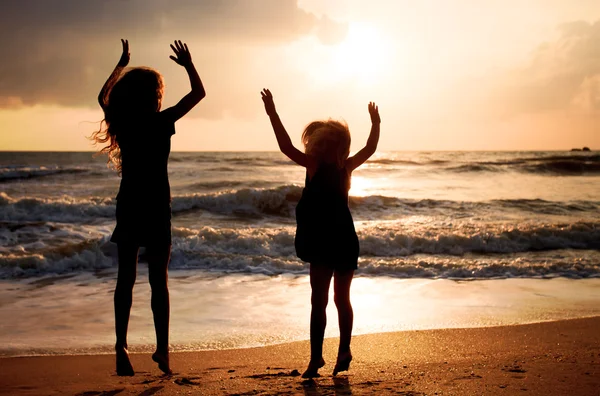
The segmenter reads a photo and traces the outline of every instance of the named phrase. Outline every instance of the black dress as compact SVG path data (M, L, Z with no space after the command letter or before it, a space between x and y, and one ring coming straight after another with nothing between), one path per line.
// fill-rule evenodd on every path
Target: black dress
M174 122L166 117L164 113L158 112L126 129L124 133L117 139L121 151L122 177L117 197L116 214L117 225L111 238L111 242L131 244L138 246L167 246L171 244L171 198L167 167L171 144L170 140L175 131Z
M350 211L348 205L348 193L350 186L350 175L345 168L340 169L334 164L321 164L311 179L307 176L301 199L296 208L297 230L295 240L295 246L298 257L304 261L314 264L326 266L338 270L356 270L359 252L359 243Z

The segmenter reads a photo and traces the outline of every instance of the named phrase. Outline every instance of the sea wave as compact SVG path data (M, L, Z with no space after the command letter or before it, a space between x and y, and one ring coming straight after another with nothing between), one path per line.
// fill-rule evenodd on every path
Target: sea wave
M380 158L376 159L367 160L369 164L388 165L399 165L418 166L430 164L432 163L428 161L426 162L413 161L409 160L403 160L387 158ZM436 162L439 163L444 163L447 161Z
M561 156L539 157L532 157L518 158L510 160L486 161L478 161L444 167L442 170L461 173L475 172L473 173L486 172L517 172L533 174L546 175L576 176L581 175L593 175L600 174L600 155L584 155L582 156Z
M600 207L600 201L550 201L539 199L523 199L480 201L462 201L423 199L407 199L377 195L361 197L350 197L349 205L356 220L366 219L373 220L391 220L413 215L438 216L461 218L479 215L493 216L506 214L506 210L548 215L581 215L586 213L593 218L597 218ZM187 194L174 196L171 204L174 215L197 210L242 218L261 218L272 216L293 219L295 207L302 194L302 187L295 185L285 185L273 188L244 188L232 191L203 194ZM114 218L116 201L111 198L92 197L83 199L66 196L55 198L41 198L31 197L13 198L4 192L0 192L0 221L60 221L67 222Z
M47 167L41 166L37 167L29 166L5 166L0 168L0 183L19 180L39 178L49 176L70 174L68 175L85 173L89 172L89 169L80 167L72 167L68 168L56 167Z
M435 255L498 254L567 249L600 249L600 223L582 223L542 225L530 224L515 227L497 225L470 227L465 226L449 232L445 227L411 227L401 224L391 227L378 226L360 228L357 233L359 238L361 255L377 257L396 257L423 254ZM254 255L265 255L275 257L294 255L294 228L281 228L215 229L207 226L197 230L184 228L176 229L173 234L179 238L173 243L182 250L189 250L214 253L230 253Z
M13 198L4 192L0 192L0 221L51 221L66 222L89 221L100 218L114 218L115 214L115 200L110 198L93 197L86 199L76 198L68 196L64 196L57 198L39 198L33 197Z
M570 155L528 156L505 159L466 162L459 159L451 160L427 160L417 161L395 158L381 158L368 161L369 164L375 164L387 166L400 166L427 167L433 172L470 173L495 172L517 172L530 174L574 176L581 175L595 175L600 174L600 154L579 154Z
M540 161L522 166L520 167L522 171L539 174L564 175L575 175L600 174L600 162L596 161L586 161L570 159L562 159L560 160Z
M193 191L209 191L222 190L229 191L234 189L249 188L264 188L273 186L277 184L276 182L263 181L257 180L258 181L232 180L220 180L218 181L209 181L193 183L187 186L186 185L186 189Z
M462 227L450 230L443 226L433 227L410 227L400 224L393 227L374 226L358 228L361 255L360 268L362 274L414 277L435 277L482 278L507 274L511 276L552 276L588 277L600 275L600 223L579 223L570 224L522 225L513 228L500 225ZM294 226L282 227L221 228L203 227L197 229L174 227L171 268L195 268L218 271L274 274L306 271L307 265L296 258L294 246ZM115 245L107 242L111 232L106 228L93 231L41 223L27 225L18 240L3 244L0 250L0 277L11 277L90 270L110 267L116 264ZM28 234L36 234L36 227L44 236L35 242ZM585 254L567 254L575 251L585 251ZM14 232L6 234L15 240ZM0 223L0 228L11 226Z

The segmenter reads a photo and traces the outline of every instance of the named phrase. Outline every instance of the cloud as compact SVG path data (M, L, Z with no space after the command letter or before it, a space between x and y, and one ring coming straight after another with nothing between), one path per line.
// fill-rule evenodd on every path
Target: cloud
M580 86L578 90L572 99L571 102L574 108L579 109L587 113L595 113L600 114L600 73L592 77L586 77Z
M507 78L501 79L499 83L502 87L494 98L501 103L505 114L537 113L561 110L565 110L600 115L600 19L594 23L579 21L562 24L558 28L561 35L557 40L540 45L533 53L530 65L526 68L512 72Z
M349 28L348 23L343 23L337 22L324 15L320 20L317 29L317 36L323 44L330 45L334 45L340 43L347 36Z
M180 0L168 2L161 0L112 0L92 1L70 0L7 0L0 3L0 46L3 50L3 59L0 63L0 108L44 104L73 107L94 106L97 92L118 59L119 37L128 38L132 44L132 65L141 62L157 68L169 70L167 66L169 50L167 44L177 37L195 44L193 53L195 62L210 69L220 69L232 73L219 78L228 80L226 85L243 85L243 80L252 74L248 69L248 47L275 46L308 35L316 35L323 44L333 44L344 38L344 26L324 16L318 17L298 7L296 0ZM236 64L223 66L219 57ZM229 111L226 106L214 110L218 113ZM207 53L209 48L219 48L214 54ZM212 82L206 82L212 86L219 85ZM159 44L165 47L160 52Z

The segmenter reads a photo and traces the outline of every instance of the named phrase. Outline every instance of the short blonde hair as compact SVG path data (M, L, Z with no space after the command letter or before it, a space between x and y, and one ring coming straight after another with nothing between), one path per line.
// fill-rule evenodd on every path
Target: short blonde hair
M302 141L305 147L305 153L314 158L319 162L335 162L341 169L349 155L350 150L351 138L348 125L331 119L326 121L316 121L312 122L305 127L302 136Z

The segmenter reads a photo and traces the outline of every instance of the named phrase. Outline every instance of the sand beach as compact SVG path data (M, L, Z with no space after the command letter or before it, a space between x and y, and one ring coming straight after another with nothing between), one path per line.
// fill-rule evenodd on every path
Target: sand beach
M113 355L18 357L0 359L0 393L19 395L165 395L193 394L202 395L343 395L380 394L415 395L600 395L600 317L522 325L481 328L411 331L363 335L353 338L354 359L350 371L331 377L338 339L330 338L325 341L326 366L321 370L322 376L313 380L303 380L300 376L308 358L309 344L305 341L256 348L172 353L173 376L163 376L147 354L132 354L132 360L137 374L132 377L117 377L114 372Z

